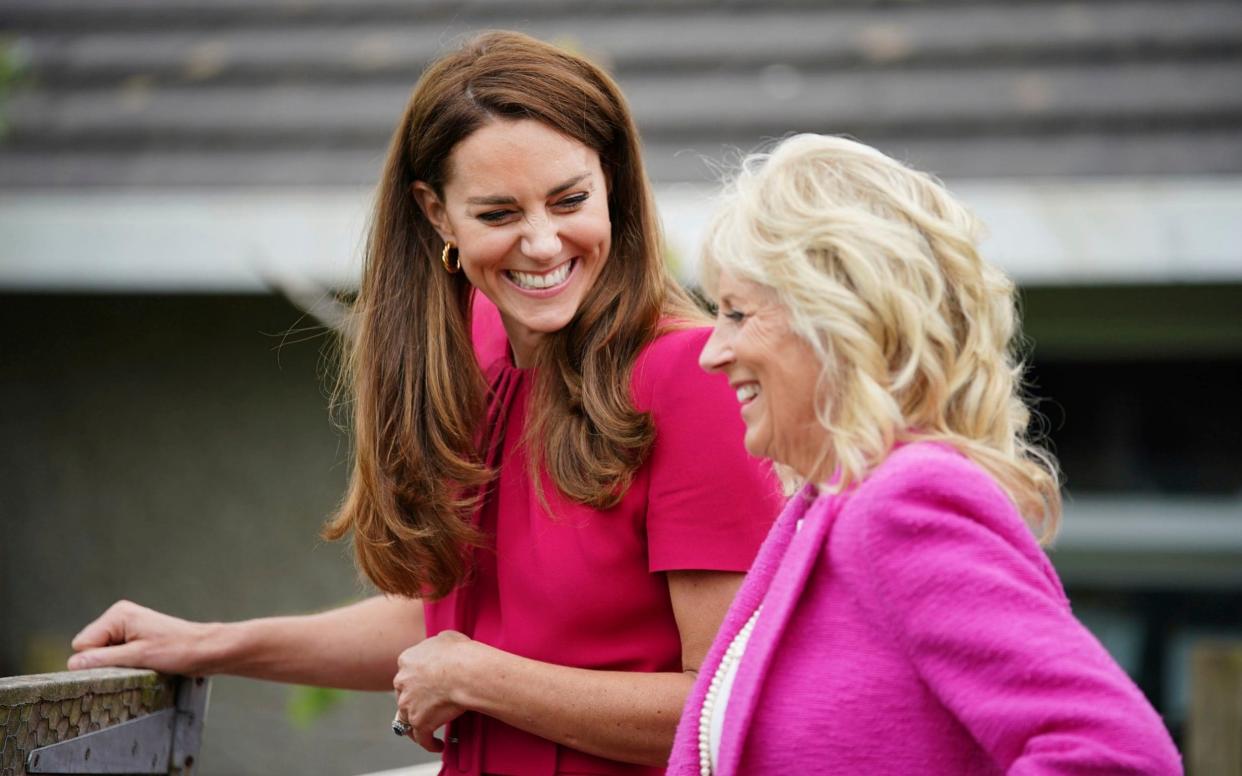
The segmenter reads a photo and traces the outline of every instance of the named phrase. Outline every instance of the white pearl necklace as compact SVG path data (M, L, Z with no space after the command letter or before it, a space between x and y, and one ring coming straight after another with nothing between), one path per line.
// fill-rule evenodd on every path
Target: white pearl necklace
M711 753L711 723L723 679L740 660L754 629L762 608L761 604L732 640L713 675L706 692L700 714L698 744L700 759L700 776L709 776L713 773Z

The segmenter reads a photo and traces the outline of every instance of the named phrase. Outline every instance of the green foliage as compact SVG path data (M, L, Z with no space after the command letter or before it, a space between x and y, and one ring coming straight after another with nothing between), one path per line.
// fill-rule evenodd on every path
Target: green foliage
M318 720L343 701L345 697L345 691L337 689L308 686L297 686L290 688L286 711L287 718L293 727L304 730L309 728Z
M681 277L681 273L683 269L683 259L675 247L666 240L663 247L664 251L664 260L666 265L675 277Z
M69 645L71 638L68 634L52 632L36 632L25 635L22 659L20 665L21 672L27 674L40 674L64 671L66 663L72 651Z
M0 39L0 141L7 134L8 128L7 113L8 101L11 95L24 81L27 75L29 58L26 44L22 40Z

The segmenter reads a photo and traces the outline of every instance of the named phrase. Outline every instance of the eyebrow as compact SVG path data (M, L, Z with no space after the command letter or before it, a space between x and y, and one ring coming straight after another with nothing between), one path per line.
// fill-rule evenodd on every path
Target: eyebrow
M484 205L516 205L517 199L511 196L504 196L492 195L494 196L472 197L467 199L467 204ZM589 177L590 173L585 172L561 183L549 190L545 196L550 198L564 192Z

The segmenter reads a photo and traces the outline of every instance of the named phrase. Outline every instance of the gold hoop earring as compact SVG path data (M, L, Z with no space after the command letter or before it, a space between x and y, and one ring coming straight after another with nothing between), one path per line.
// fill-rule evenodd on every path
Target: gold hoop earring
M450 241L446 241L442 252L441 259L443 265L448 273L453 274L459 272L461 268L460 263L460 255L455 267L450 264L450 252L456 251L456 246Z

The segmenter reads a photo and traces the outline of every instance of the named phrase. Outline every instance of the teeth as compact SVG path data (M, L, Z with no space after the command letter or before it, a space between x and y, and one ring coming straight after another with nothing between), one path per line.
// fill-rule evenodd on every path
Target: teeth
M563 264L555 270L544 274L536 274L513 271L507 271L507 275L520 287L530 290L538 290L553 287L565 281L574 263L570 261Z
M736 392L738 401L743 403L755 397L759 392L759 388L757 384L749 383L737 387Z

